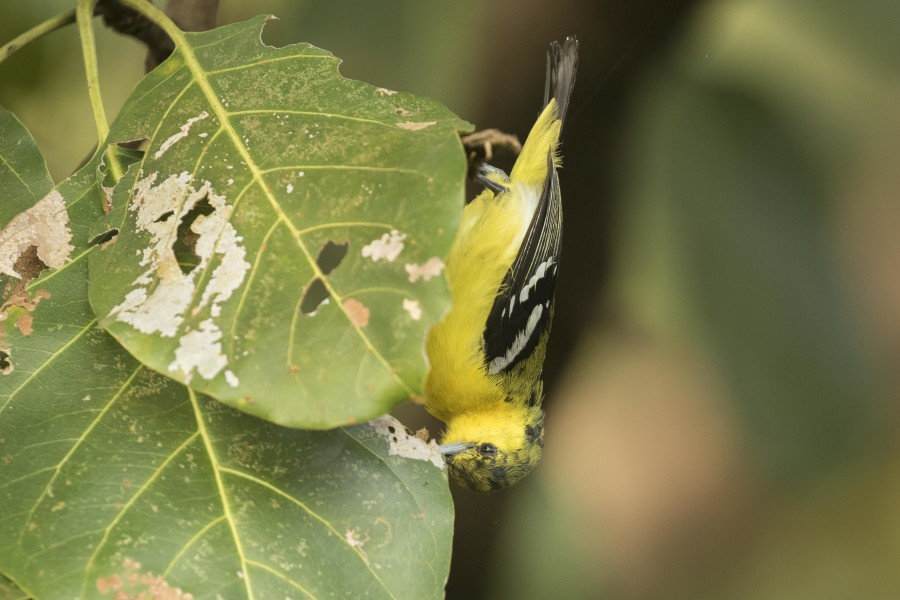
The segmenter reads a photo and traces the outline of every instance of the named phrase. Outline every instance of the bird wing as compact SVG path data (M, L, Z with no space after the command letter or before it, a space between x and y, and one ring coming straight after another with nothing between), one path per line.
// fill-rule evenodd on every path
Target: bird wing
M487 318L483 335L483 341L488 371L492 374L507 372L533 353L542 337L549 330L561 246L562 224L561 201L558 177L550 154L548 158L548 174L537 205L517 255L506 274Z

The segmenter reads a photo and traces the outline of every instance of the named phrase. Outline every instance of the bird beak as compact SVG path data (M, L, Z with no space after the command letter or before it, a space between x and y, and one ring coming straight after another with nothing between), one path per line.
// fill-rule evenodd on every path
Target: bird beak
M469 442L470 443L462 442L456 442L439 446L440 451L444 456L445 458L449 458L465 450L474 446L476 444Z

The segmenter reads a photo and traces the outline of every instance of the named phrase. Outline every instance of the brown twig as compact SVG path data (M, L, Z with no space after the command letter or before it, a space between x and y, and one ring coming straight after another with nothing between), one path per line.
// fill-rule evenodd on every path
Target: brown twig
M481 163L489 162L494 158L494 148L504 148L516 156L521 152L522 146L517 136L494 129L486 129L460 137L468 157L469 171L470 175L476 172Z

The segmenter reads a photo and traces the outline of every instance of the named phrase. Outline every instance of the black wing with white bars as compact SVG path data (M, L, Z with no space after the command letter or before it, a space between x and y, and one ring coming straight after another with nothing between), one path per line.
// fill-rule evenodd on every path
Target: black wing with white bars
M493 374L509 371L533 352L541 338L549 329L561 246L561 207L559 183L552 157L548 155L548 176L530 224L515 260L506 275L487 319L483 336L488 373Z

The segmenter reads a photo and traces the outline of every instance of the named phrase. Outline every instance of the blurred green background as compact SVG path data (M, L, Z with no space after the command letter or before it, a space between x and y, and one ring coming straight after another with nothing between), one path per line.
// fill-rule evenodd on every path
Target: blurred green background
M343 75L436 98L480 128L495 127L524 137L541 107L546 44L574 32L581 40L581 64L564 145L565 255L546 375L549 387L545 461L521 486L498 495L482 498L455 488L458 514L449 598L759 599L899 598L900 589L900 451L897 410L900 350L900 6L895 0L846 1L752 0L691 1L621 0L390 2L259 2L223 1L219 22L233 22L262 12L278 15L263 37L271 45L307 40L343 58ZM0 103L18 114L34 134L59 181L91 152L93 129L75 30L69 27L0 63ZM136 42L102 30L98 39L106 111L114 115L142 74L144 51ZM7 0L0 9L0 41L72 5L64 0ZM399 410L407 423L440 429L416 406Z

